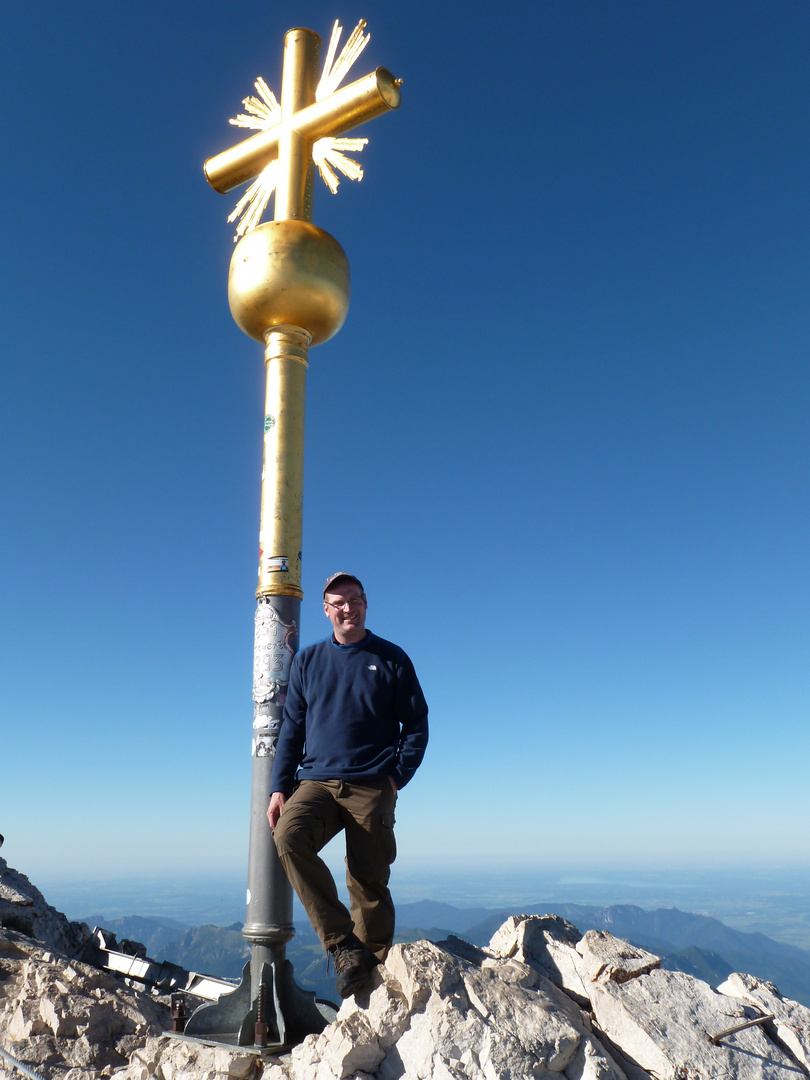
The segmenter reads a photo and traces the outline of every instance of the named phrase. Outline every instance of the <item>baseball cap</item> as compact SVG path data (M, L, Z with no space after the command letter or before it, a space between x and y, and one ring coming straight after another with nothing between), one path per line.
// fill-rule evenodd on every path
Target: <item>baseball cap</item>
M344 580L353 581L359 588L362 594L365 591L361 581L353 574L346 572L336 572L328 577L325 583L323 590L324 596L336 582Z

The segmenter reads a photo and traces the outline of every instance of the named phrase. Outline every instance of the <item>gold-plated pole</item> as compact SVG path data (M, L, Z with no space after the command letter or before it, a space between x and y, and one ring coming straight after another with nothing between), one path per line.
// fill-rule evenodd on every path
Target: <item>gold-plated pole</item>
M278 144L279 170L275 201L275 220L312 220L312 195L314 172L311 141L293 126L293 117L301 110L315 101L321 40L313 31L299 28L288 31L285 37L284 61L281 104L281 131Z
M265 356L266 376L264 460L262 477L259 580L256 596L287 595L302 598L301 572L305 394L310 334L301 328L284 326L267 331Z

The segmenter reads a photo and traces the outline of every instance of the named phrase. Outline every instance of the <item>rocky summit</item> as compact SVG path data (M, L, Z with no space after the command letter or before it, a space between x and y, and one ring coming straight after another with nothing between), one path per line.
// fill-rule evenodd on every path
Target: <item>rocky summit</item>
M424 941L394 946L366 996L345 1000L334 1023L282 1056L260 1056L250 1050L203 1044L164 1034L172 1024L166 1001L75 959L89 931L52 909L29 880L0 861L0 1077L86 1080L109 1076L119 1080L215 1080L219 1078L281 1080L517 1080L555 1077L570 1080L779 1080L810 1075L810 1009L781 997L776 987L751 975L733 974L717 989L689 975L661 970L659 958L603 931L580 932L559 916L511 916L483 950L454 937L438 944Z

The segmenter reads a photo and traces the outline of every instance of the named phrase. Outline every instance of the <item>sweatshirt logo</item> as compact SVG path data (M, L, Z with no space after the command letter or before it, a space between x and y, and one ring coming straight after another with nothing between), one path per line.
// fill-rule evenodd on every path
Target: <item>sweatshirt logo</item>
M375 671L377 670L377 666L372 664L373 665L368 665L368 670Z

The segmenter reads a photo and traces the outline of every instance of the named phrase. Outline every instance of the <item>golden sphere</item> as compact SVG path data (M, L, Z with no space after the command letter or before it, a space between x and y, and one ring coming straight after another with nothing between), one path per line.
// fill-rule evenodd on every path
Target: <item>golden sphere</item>
M297 326L310 332L312 346L330 339L342 326L348 310L350 294L350 277L348 260L341 246L331 235L309 222L294 220L265 222L245 235L236 246L230 265L228 288L230 310L237 324L249 336L263 342L266 330L283 325Z

